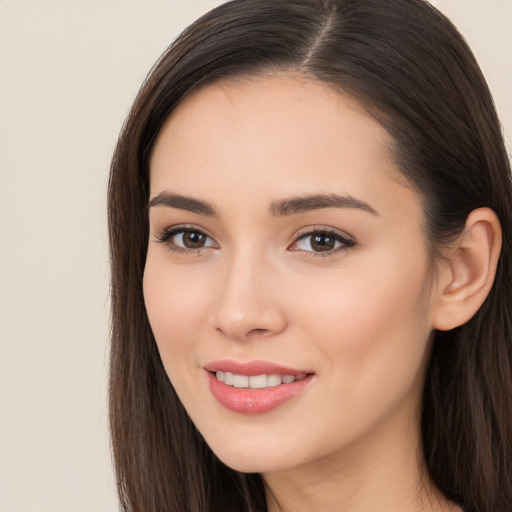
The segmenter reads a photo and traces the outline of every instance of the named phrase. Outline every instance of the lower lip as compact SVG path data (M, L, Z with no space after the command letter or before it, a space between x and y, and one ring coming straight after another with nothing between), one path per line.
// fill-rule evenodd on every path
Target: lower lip
M253 414L260 414L271 410L287 402L302 392L312 379L313 375L309 375L305 378L289 384L282 384L262 389L257 389L237 388L225 384L217 379L212 373L208 372L209 380L209 387L212 394L221 405L230 410L238 413Z

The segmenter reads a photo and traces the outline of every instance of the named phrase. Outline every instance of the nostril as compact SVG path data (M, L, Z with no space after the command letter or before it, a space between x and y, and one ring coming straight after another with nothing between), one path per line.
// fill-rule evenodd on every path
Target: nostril
M255 339L261 338L272 334L272 331L262 328L254 328L247 331L243 329L234 329L231 325L231 328L224 329L221 327L217 327L216 330L219 333L231 339L238 339L242 340Z
M247 336L256 335L262 335L270 331L266 330L268 329L259 328L255 328L248 332Z

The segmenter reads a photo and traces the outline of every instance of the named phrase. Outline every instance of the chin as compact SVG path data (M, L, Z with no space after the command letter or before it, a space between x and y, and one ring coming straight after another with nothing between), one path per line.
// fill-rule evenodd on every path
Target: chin
M270 443L259 440L253 439L253 443L240 442L227 443L225 437L210 444L206 438L207 444L217 457L227 466L234 470L245 473L259 473L270 472L288 469L300 464L296 450L285 450L282 444Z
M215 452L218 458L228 467L239 472L246 473L266 473L288 469L289 469L290 465L285 463L283 459L277 461L275 457L262 456L255 458L250 455L244 455L243 452L233 453L228 454L224 453Z

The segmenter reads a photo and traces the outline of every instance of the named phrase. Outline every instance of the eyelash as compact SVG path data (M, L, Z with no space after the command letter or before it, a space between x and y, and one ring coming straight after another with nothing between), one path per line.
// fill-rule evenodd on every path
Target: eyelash
M173 243L171 239L175 236L182 233L196 233L204 236L208 239L212 240L212 238L204 232L204 231L193 226L179 225L165 229L160 235L156 236L156 242L159 243L165 244L169 250L183 254L199 254L202 249L204 249L204 246L196 249L179 247Z
M315 226L304 231L294 238L293 242L288 246L288 250L303 252L305 257L328 257L356 246L357 242L353 239L329 228L319 226ZM203 248L214 247L216 244L211 237L202 230L192 226L180 225L165 229L160 235L156 236L156 242L165 244L169 250L183 254L199 254ZM299 242L315 235L319 235L332 239L341 245L335 248L324 251L310 251L298 249L290 249ZM195 233L203 236L212 241L214 245L200 247L195 249L180 247L174 244L171 239L177 234Z
M356 246L357 242L353 238L327 227L321 226L316 226L312 228L308 228L296 237L290 246L289 245L289 250L300 251L300 249L290 249L292 247L302 240L312 237L315 235L320 235L324 237L333 239L336 242L340 244L338 247L324 251L303 251L305 257L327 257L332 256L340 252L344 252ZM309 243L311 247L311 240Z

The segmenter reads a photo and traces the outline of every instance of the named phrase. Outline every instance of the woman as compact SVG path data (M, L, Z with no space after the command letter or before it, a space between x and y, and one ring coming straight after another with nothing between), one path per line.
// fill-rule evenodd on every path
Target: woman
M112 440L120 498L124 511L234 511L371 510L505 512L512 502L511 245L512 199L509 164L489 91L471 52L450 22L422 0L235 0L212 10L188 28L159 60L142 87L124 127L113 160L109 192L113 312L110 402Z

